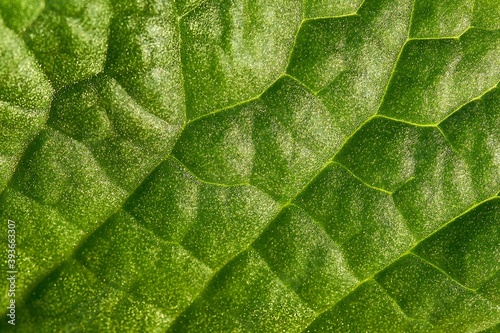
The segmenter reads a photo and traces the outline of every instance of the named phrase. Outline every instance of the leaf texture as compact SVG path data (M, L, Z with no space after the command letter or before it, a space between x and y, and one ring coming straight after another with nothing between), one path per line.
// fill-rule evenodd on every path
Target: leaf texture
M500 4L493 0L398 0L277 0L139 0L0 0L0 216L5 236L8 218L17 222L16 332L500 332ZM7 282L0 285L2 307L6 309L10 301ZM13 330L3 311L2 331ZM7 236L0 243L7 250Z

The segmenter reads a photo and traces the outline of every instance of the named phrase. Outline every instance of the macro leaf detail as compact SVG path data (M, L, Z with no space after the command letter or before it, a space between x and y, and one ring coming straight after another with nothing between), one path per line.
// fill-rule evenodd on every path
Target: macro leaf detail
M16 222L16 327L6 320L11 299L8 282L1 284L2 331L49 332L500 332L500 4L493 0L398 0L254 0L139 0L0 0L0 214L3 236L8 234L7 220ZM2 272L9 271L5 255ZM2 236L4 250L10 243Z

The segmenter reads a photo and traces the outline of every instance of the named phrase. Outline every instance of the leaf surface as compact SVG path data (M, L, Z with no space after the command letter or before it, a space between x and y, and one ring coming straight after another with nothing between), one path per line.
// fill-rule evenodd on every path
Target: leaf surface
M500 324L500 23L498 1L364 0L249 1L239 0L126 1L122 0L0 0L0 216L6 236L8 219L16 221L16 332L41 332L499 332ZM5 310L10 301L8 283L2 283L0 302ZM3 320L0 328L8 332L14 328ZM7 237L2 237L1 246L7 250Z

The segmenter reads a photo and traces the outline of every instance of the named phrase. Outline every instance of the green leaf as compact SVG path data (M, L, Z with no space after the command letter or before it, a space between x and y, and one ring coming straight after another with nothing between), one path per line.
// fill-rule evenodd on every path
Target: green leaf
M45 332L500 332L500 8L499 1L365 0L257 0L135 0L0 0L0 216L3 277L15 274L15 297L7 280L0 284L2 313L0 331ZM8 265L8 219L16 222L16 261L14 269ZM15 303L15 327L8 316L12 299Z

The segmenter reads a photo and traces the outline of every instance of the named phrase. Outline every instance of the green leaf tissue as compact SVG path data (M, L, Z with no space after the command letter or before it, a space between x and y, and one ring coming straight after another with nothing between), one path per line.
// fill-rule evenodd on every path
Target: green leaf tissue
M500 333L500 0L0 0L0 332L95 332L230 333L243 332L438 333Z

